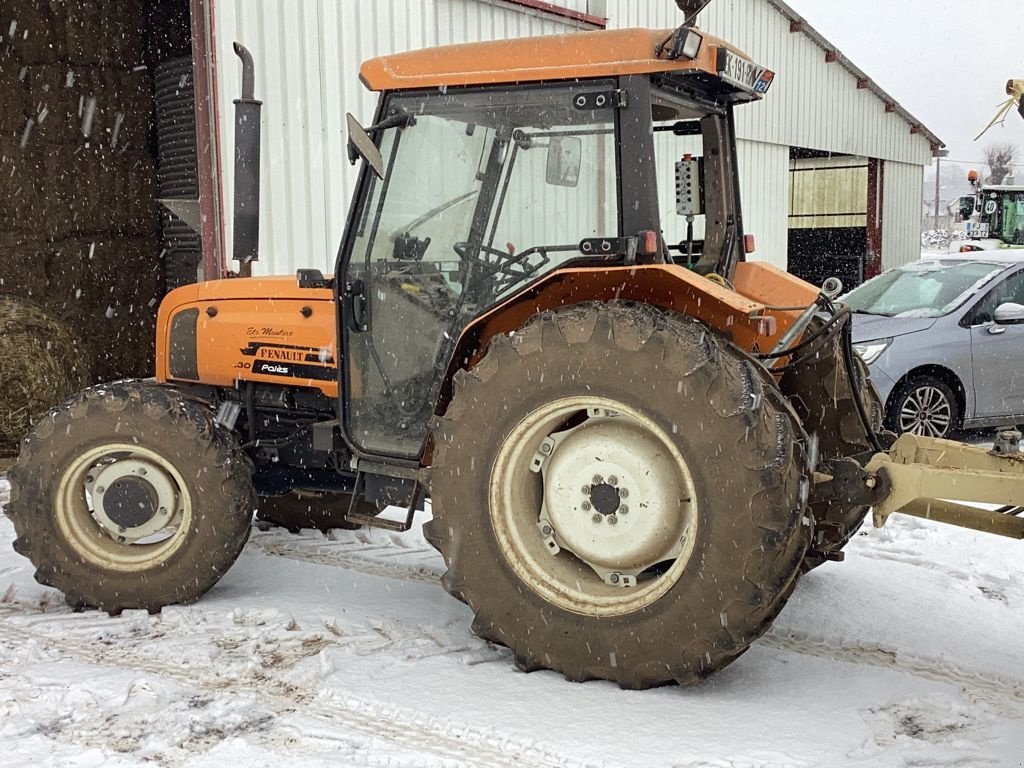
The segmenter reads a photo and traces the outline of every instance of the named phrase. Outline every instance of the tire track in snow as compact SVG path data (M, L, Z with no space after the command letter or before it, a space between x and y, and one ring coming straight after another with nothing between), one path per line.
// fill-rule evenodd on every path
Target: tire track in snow
M899 671L916 677L959 686L970 701L986 704L1010 718L1024 719L1024 682L1004 680L964 669L943 660L920 658L872 645L839 643L792 631L772 630L757 643L774 650ZM255 546L267 554L324 565L347 568L371 575L437 584L443 572L443 562L430 546L408 548L396 542L369 541L365 544L272 532L258 535L254 531ZM410 564L400 559L410 553L426 560L435 560L437 565L426 562Z
M543 744L496 731L446 720L392 704L306 686L274 675L272 669L250 663L233 666L220 656L207 661L194 654L186 663L176 663L173 658L157 661L138 650L138 643L154 648L128 619L121 629L125 637L115 637L118 620L89 614L37 613L35 623L26 609L0 608L0 618L29 618L28 626L18 626L8 620L0 622L0 642L9 646L30 642L96 666L128 669L162 678L199 691L217 695L229 693L250 696L278 716L295 714L338 724L409 751L426 754L461 765L484 765L499 768L597 768L597 764L563 756ZM326 646L311 644L308 659ZM248 657L250 650L242 648L239 656ZM310 741L323 741L315 735L310 735ZM220 650L230 650L230 646L220 645ZM90 636L82 639L83 630Z
M254 529L247 545L264 554L313 564L344 568L368 575L437 585L444 572L444 566L439 554L429 545L409 546L399 540L400 536L381 537L363 532L354 532L340 539L332 539L312 534L289 534L276 531L262 532Z
M1024 681L1012 680L965 669L946 661L915 656L877 646L862 644L839 643L796 632L772 629L757 643L775 650L854 664L893 670L931 681L959 686L965 697L973 703L986 705L1003 716L1015 719L1024 719Z

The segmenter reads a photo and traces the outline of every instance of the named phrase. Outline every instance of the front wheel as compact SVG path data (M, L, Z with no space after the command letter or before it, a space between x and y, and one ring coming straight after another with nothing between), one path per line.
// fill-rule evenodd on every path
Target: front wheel
M887 415L887 425L897 433L910 433L921 436L937 438L948 438L959 426L960 413L957 399L951 388L943 380L926 375L913 378L902 384L890 399Z
M474 632L511 648L521 669L554 669L572 680L607 679L627 688L695 682L730 663L769 627L796 583L811 531L804 518L808 468L799 425L772 381L738 351L700 324L640 304L586 304L537 316L513 335L496 337L477 368L457 374L454 398L434 434L433 519L424 530L449 565L443 585L475 611Z
M252 488L252 468L233 435L215 422L211 409L170 389L140 381L96 386L68 400L41 420L24 440L17 465L10 474L11 498L6 510L16 529L15 549L34 563L38 582L61 590L69 603L77 607L92 606L114 613L135 607L155 611L168 604L192 602L214 585L235 561L248 538L255 501Z

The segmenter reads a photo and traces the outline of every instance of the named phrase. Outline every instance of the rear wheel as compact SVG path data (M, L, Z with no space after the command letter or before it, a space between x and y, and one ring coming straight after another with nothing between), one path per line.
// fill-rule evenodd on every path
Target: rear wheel
M211 409L172 390L140 382L123 382L91 388L72 398L42 419L24 441L18 463L11 473L11 500L6 510L18 533L14 548L34 562L37 581L61 590L73 606L93 606L115 613L132 607L155 611L168 604L194 601L214 585L234 562L248 539L254 502L250 464L232 434L215 423Z
M475 370L457 373L454 398L434 434L433 518L424 531L446 559L445 588L475 610L474 632L511 648L521 669L553 668L572 680L607 679L629 688L698 681L734 660L769 627L795 585L810 533L802 519L808 479L799 426L772 382L739 352L697 323L646 306L586 304L537 316L513 336L497 336Z

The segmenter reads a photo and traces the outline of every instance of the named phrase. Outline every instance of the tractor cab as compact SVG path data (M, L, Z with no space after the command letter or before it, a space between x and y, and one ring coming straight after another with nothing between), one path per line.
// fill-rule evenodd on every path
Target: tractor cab
M1024 185L1017 185L1011 176L1005 184L985 184L977 171L972 169L968 174L967 179L974 191L972 195L964 195L959 200L958 219L963 222L966 239L959 249L962 253L1009 248L1024 248Z
M337 265L344 343L358 376L341 376L350 435L367 453L416 458L420 453L445 369L464 330L478 316L558 269L675 263L696 274L730 278L745 252L736 163L733 106L761 99L775 76L721 40L686 25L677 31L625 30L464 45L394 55L366 62L360 75L368 88L383 92L374 124L364 130L350 118L350 156L366 160Z

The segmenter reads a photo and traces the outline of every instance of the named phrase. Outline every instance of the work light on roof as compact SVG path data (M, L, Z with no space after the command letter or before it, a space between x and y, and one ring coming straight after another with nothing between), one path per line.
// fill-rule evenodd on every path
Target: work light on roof
M673 60L681 58L694 59L699 55L703 40L703 35L691 27L681 27L674 35L668 47L666 54L668 58Z

